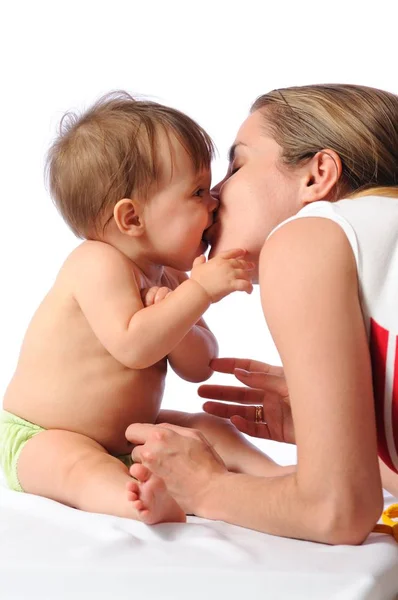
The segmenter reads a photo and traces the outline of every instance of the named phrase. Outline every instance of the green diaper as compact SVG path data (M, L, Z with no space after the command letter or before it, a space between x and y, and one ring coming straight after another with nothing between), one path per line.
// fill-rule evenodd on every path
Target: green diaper
M44 429L2 409L0 413L0 463L6 478L7 483L10 489L17 491L23 491L18 479L17 470L17 465L20 454L26 442Z
M18 479L17 471L17 467L19 456L25 444L36 435L44 430L44 428L29 422L15 415L4 410L0 410L0 465L5 475L7 483L11 490L23 492L23 490ZM133 463L131 454L116 457L129 468Z

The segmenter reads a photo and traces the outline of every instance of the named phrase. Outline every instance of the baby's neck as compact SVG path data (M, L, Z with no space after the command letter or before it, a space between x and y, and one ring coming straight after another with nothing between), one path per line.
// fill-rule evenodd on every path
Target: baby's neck
M108 231L103 237L102 241L116 248L129 259L130 259L141 272L151 286L161 285L161 283L164 271L164 265L158 264L149 257L147 252L144 252L138 239L136 241L128 236L119 235L119 232Z

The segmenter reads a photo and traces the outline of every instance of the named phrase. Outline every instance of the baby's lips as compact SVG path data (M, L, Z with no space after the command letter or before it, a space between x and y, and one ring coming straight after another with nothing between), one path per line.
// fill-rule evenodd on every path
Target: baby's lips
M212 239L217 231L217 230L219 226L219 221L214 221L209 227L204 230L202 238L206 241L211 244L212 243Z

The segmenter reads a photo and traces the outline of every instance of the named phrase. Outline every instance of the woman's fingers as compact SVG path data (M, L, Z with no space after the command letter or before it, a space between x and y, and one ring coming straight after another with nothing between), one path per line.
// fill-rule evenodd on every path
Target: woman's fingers
M267 373L261 372L249 372L245 370L237 368L234 372L237 379L251 388L254 388L278 394L283 400L288 400L288 389L285 378Z
M267 423L257 423L254 421L248 420L240 416L232 416L231 421L236 428L243 433L253 437L256 437L264 439L272 439Z
M222 418L229 419L235 416L239 416L250 421L255 421L256 411L256 406L251 406L233 405L217 402L205 402L202 408L205 412Z
M260 372L282 377L284 374L282 367L270 365L262 362L249 359L231 358L216 358L211 361L210 365L213 370L219 372L233 374L235 369L239 368L248 371Z
M263 402L265 397L265 392L276 394L284 401L288 401L288 389L284 378L260 373L249 373L236 370L236 377L248 387L213 385L206 384L202 385L198 388L198 395L203 398L247 404L258 404Z
M198 395L203 398L225 401L234 402L241 404L258 404L263 402L264 394L263 390L249 388L247 387L228 386L214 385L203 385L198 388Z

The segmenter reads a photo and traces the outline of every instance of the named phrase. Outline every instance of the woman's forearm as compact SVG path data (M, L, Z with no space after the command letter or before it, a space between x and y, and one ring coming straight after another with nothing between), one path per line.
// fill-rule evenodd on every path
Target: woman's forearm
M373 526L364 526L359 514L356 514L353 506L348 506L343 499L337 505L326 501L323 506L312 503L299 492L296 473L291 473L273 478L256 477L242 474L224 473L214 477L204 495L199 501L195 515L214 520L221 520L237 525L275 535L332 544L357 544L362 542L370 532Z

